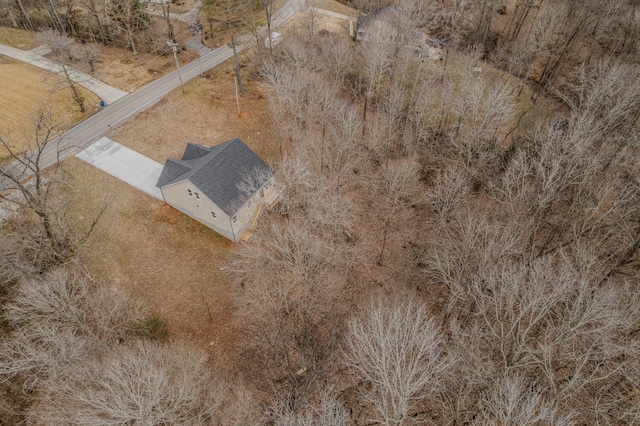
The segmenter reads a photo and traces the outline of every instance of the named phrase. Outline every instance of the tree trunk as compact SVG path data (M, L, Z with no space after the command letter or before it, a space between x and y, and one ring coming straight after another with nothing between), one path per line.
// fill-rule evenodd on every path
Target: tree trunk
M73 95L74 101L79 105L80 112L84 113L85 111L84 100L77 88L73 80L68 71L67 67L63 63L62 68L68 83Z
M391 218L391 214L386 218L384 227L382 244L377 263L381 267L383 263L383 256L386 246L388 231L390 224Z
M26 11L22 2L22 0L17 0L18 4L22 14L24 17L28 25L26 28L32 31L34 30L33 24L32 23L27 12Z
M134 40L134 36L133 31L129 28L128 27L127 31L129 42L130 45L132 50L133 55L138 55L138 51Z
M239 66L238 57L234 40L234 36L232 34L231 38L231 42L234 58L234 68L237 81L240 93L243 94L245 93L240 74L240 70Z

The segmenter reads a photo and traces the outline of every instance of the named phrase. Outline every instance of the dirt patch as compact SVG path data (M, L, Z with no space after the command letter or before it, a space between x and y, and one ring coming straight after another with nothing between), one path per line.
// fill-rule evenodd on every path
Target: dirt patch
M156 220L161 223L165 223L171 225L175 225L178 221L179 215L181 214L178 210L166 204L164 204L158 211L156 215Z
M55 118L63 130L67 129L88 117L95 111L93 107L99 99L94 94L78 86L78 88L85 101L87 112L81 113L72 97L71 92L65 80L61 77L13 59L0 55L0 74L3 80L2 96L0 96L0 131L5 139L12 141L13 147L20 148L26 138L33 137L35 130L35 116L39 109L49 106Z

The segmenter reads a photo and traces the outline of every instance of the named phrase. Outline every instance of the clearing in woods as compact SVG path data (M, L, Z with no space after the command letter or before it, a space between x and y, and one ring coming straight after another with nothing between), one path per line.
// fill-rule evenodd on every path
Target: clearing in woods
M62 164L73 178L75 212L80 220L87 220L107 195L108 207L88 245L81 255L82 262L94 276L123 289L150 309L152 314L166 320L171 338L189 340L209 352L223 370L232 374L239 364L238 359L241 353L240 327L235 318L235 305L231 295L234 289L230 287L224 269L225 260L234 252L234 245L210 229L174 209L76 158L71 158ZM108 137L162 164L168 158L179 158L187 142L213 145L238 136L269 163L276 164L278 151L267 95L261 83L250 78L248 53L241 56L246 94L240 98L241 113L237 112L232 61L227 62L186 84L186 95L178 87L156 105L109 133Z

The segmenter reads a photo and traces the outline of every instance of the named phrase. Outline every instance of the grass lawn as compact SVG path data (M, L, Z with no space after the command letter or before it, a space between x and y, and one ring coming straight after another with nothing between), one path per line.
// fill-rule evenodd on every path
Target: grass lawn
M21 29L17 29L0 26L0 44L3 44L24 50L29 50L38 46L39 44L35 33L33 32Z
M0 97L0 135L9 140L14 148L21 148L25 142L25 138L33 137L35 130L34 118L39 109L50 108L56 120L63 129L67 129L90 116L94 111L94 107L98 99L94 94L78 86L81 94L85 98L86 113L80 113L66 81L61 77L24 63L0 55L0 73L3 79L3 87Z

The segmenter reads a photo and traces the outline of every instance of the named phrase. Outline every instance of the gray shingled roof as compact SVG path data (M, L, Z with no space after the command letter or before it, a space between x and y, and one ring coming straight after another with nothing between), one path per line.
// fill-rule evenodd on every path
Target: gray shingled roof
M362 15L358 17L356 25L358 29L367 27L371 22L380 19L388 19L395 14L395 9L389 5L367 15Z
M156 186L161 188L181 181L188 180L203 194L209 198L227 214L232 217L251 195L241 191L238 186L246 180L248 176L257 174L263 177L273 175L273 170L237 137L209 148L198 144L188 144L180 160L167 159ZM261 182L257 186L261 186L265 182Z

